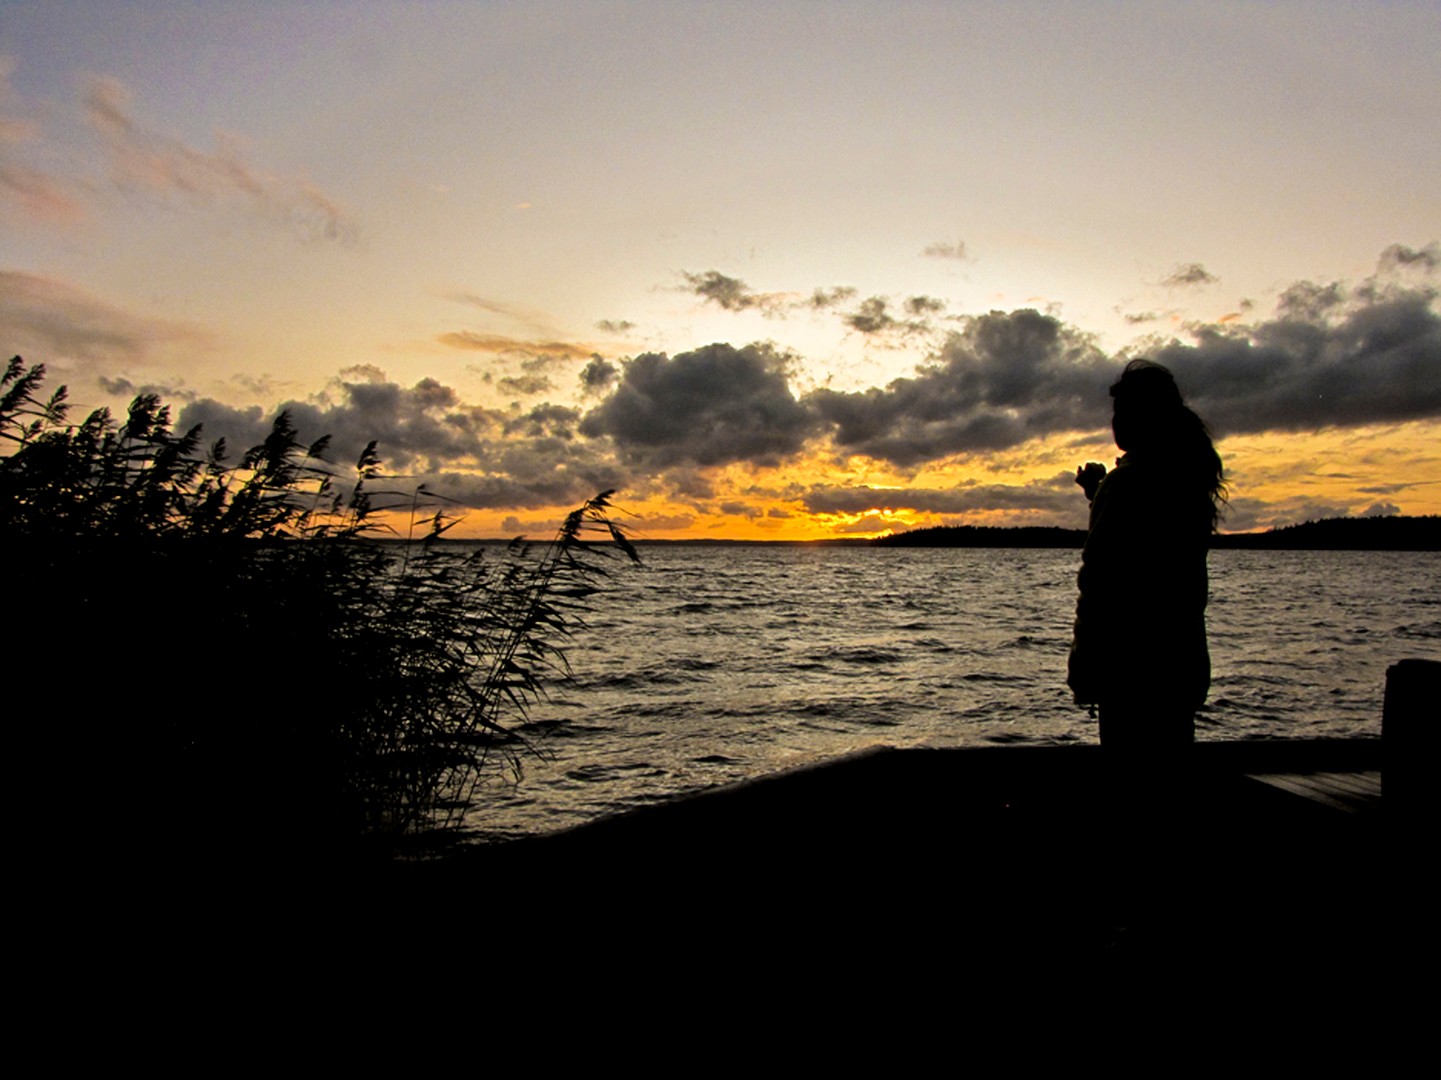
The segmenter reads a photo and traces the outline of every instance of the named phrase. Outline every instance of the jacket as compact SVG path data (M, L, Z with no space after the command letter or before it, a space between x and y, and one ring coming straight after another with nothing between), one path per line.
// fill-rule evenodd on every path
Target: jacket
M1089 529L1078 577L1079 597L1067 679L1078 704L1163 704L1199 708L1209 689L1210 665L1204 614L1208 596L1207 556L1212 525L1210 494L1184 482L1166 462L1129 453L1105 476L1092 502Z

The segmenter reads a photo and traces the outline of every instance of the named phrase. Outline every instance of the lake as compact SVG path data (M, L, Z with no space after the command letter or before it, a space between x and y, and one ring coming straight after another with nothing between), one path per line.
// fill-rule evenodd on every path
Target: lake
M610 812L874 745L914 746L1095 742L1096 722L1072 702L1065 680L1079 550L917 549L791 545L643 546L641 567L620 566L568 653L576 678L536 706L521 731L539 753L525 756L520 780L494 773L465 823L481 837L503 837L565 827ZM1210 555L1212 689L1197 726L1198 739L1379 735L1385 670L1402 657L1441 658L1441 554L1405 552L1214 552Z

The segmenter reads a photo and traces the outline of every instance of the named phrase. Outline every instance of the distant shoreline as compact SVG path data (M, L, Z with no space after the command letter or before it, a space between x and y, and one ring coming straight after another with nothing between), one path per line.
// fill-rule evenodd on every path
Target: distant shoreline
M1262 533L1221 533L1212 537L1212 550L1330 550L1441 551L1441 516L1410 516L1325 519L1272 529ZM879 537L869 543L885 547L1064 548L1079 548L1084 545L1086 530L1032 527L942 526Z
M1260 533L1219 533L1212 537L1212 550L1326 550L1441 551L1441 516L1397 516L1362 518L1333 518L1276 528ZM1052 527L936 526L874 538L754 539L715 537L691 538L629 538L636 547L925 547L1019 549L1080 549L1084 544L1087 530ZM464 539L442 538L434 542L442 546L501 545L511 542L505 539ZM379 543L406 543L380 539Z

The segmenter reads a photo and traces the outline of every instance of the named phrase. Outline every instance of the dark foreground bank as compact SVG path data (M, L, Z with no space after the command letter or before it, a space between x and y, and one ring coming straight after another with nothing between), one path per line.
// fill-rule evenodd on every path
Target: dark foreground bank
M1178 1019L1185 1002L1234 1013L1238 994L1263 1003L1268 1017L1287 1005L1354 1020L1358 1010L1404 1006L1408 974L1429 974L1432 733L1429 720L1439 664L1402 696L1389 693L1383 739L1203 743L1180 765L1139 770L1110 761L1100 746L879 749L597 821L563 833L459 851L435 860L284 859L214 845L202 851L147 851L144 835L103 863L76 847L56 849L43 872L25 878L30 916L22 921L45 946L41 980L68 979L78 965L86 971L131 972L141 965L179 972L186 980L252 970L317 973L360 989L400 983L514 997L519 987L578 1009L618 1008L638 1018L681 1014L708 1025L720 1006L748 1031L789 1017L804 1003L842 1028L883 1003L952 1018L951 1000L979 993L997 1000L1013 1001L1030 1018L1071 1012L1075 999L1057 1000L1056 976L1104 981L1125 997ZM1028 984L1027 997L997 999L995 977ZM1297 791L1353 789L1354 797L1317 799Z
M733 948L825 950L842 942L848 954L903 965L934 961L1091 959L1128 965L1208 963L1261 949L1270 957L1303 957L1319 949L1345 958L1379 954L1396 895L1389 827L1379 797L1343 809L1276 787L1274 776L1378 774L1383 766L1381 740L1200 744L1187 764L1164 775L1116 767L1098 747L995 747L872 751L595 822L563 833L461 852L444 860L403 868L417 885L462 891L474 881L503 881L523 909L563 920L577 913L596 921L596 941L642 941L657 949L710 948L719 936Z

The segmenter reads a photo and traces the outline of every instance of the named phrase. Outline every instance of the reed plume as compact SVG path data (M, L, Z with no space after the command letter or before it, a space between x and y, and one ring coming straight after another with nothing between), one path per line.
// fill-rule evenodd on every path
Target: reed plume
M428 491L391 489L374 442L365 448L348 480L328 456L328 438L304 445L287 414L277 416L266 439L230 465L223 440L204 449L201 428L173 432L168 408L153 394L135 397L122 423L102 409L68 425L64 388L43 399L44 368L14 358L0 378L0 434L10 450L0 461L0 535L5 541L10 600L30 626L22 659L37 676L60 686L77 667L97 686L133 689L77 724L58 753L77 758L125 762L127 803L157 814L216 821L285 849L381 842L456 826L475 802L488 769L518 769L527 746L514 729L546 687L570 673L564 647L605 580L608 557L638 560L605 491L570 514L550 544L453 549L439 542L456 521ZM401 537L384 520L396 508L410 515Z

